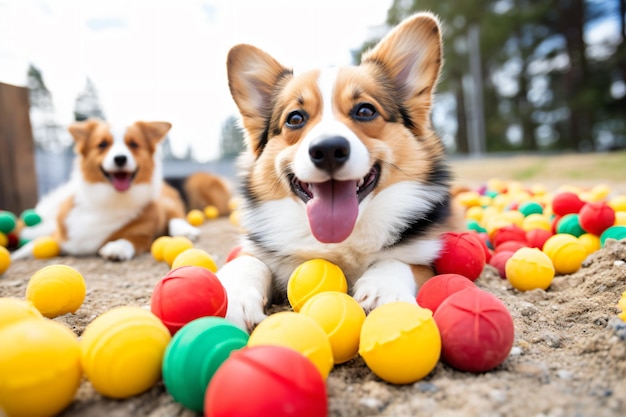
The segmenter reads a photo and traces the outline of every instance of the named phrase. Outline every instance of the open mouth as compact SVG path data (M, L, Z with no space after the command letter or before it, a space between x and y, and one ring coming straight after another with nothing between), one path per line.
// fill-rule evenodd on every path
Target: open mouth
M128 171L122 171L106 172L101 166L101 170L103 174L110 182L117 192L123 192L129 189L137 173L137 171L132 172Z
M342 181L332 179L322 183L305 183L301 181L292 174L290 178L291 187L294 193L305 202L307 215L311 232L317 240L323 243L339 243L348 238L354 229L359 212L359 203L372 192L378 182L380 174L380 166L376 163L366 176L359 180L352 180Z
M380 168L379 164L375 164L364 178L358 181L355 181L356 185L356 196L359 203L366 197L368 196L375 187L379 179L380 172ZM315 184L301 182L295 175L290 174L290 182L292 190L304 203L307 203L314 198ZM331 180L328 182L332 182L336 180Z

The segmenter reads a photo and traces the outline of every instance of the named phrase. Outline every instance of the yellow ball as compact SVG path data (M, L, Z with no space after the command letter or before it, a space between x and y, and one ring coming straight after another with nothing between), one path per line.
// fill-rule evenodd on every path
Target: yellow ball
M237 210L241 205L242 201L243 200L239 197L233 197L235 198L231 198L228 202L228 206L231 211Z
M619 211L615 212L615 219L614 226L626 226L626 211Z
M551 259L557 274L570 274L575 272L579 269L587 255L587 251L584 245L578 241L577 237L567 234L556 234L548 239L544 244L543 251Z
M34 239L33 244L34 244L32 252L34 257L38 259L46 259L58 256L60 253L60 247L58 242L53 238L49 236L42 236Z
M6 298L0 298L0 329L7 326L18 322L22 320L37 318L42 319L43 317L41 313L35 307L31 302L14 298L4 297Z
M186 217L188 222L189 223L194 226L199 226L203 224L205 219L205 215L204 214L201 210L195 209L188 212Z
M309 359L317 368L325 380L328 376L334 364L332 348L327 335L317 322L308 316L292 312L281 312L272 315L261 322L250 335L248 346L270 345L287 347L297 351Z
M310 317L318 323L328 336L333 353L334 363L338 364L346 362L355 357L358 353L361 327L366 316L362 307L350 296L345 293L333 291L320 293L309 299L300 310L300 314Z
M214 206L210 205L204 208L204 214L207 219L211 220L219 217L220 214L218 208Z
M58 414L71 403L80 384L82 376L79 344L76 336L70 329L55 321L43 319L26 319L14 324L0 329L0 367L0 407L9 417L50 417Z
M229 221L232 225L237 227L240 226L240 214L238 210L233 210L229 216Z
M10 253L4 246L0 246L0 275L4 273L7 270L11 263L11 258Z
M480 206L480 194L475 191L468 191L460 193L456 196L456 201L465 207L470 208L468 207Z
M321 259L312 259L301 264L294 270L290 277L287 288L287 293L288 299L294 311L298 312L307 300L317 294L327 291L337 291L347 293L347 282L343 272L338 266L328 261Z
M483 218L484 210L482 207L478 206L474 206L469 208L468 208L465 214L465 218L468 219L472 219L477 221L478 222L482 222Z
M521 248L506 262L505 267L506 277L513 287L521 291L526 291L539 288L545 290L550 286L555 274L555 269L550 258L540 250L536 248Z
M601 248L601 244L600 237L590 233L585 233L578 237L578 241L584 246L586 250L588 255L595 252Z
M74 313L83 303L86 293L86 285L83 276L73 268L65 265L50 265L39 270L31 277L26 290L26 299L32 302L34 305L45 317L52 318L69 313Z
M620 314L618 314L619 319L620 318L624 321L626 321L626 290L624 293L623 291L621 298L618 303L618 307L622 310Z
M534 213L527 216L523 221L521 226L524 231L528 231L536 229L542 229L548 231L552 231L552 226L550 221L545 215Z
M151 253L154 259L158 262L164 261L163 254L165 246L171 241L172 237L168 236L161 236L154 240L151 246Z
M148 310L139 307L123 306L105 312L88 325L82 335L80 343L82 364L85 374L97 392L105 396L118 399L131 397L150 389L160 378L163 355L171 337L168 330L159 319Z
M217 266L210 254L205 251L201 249L195 248L191 248L185 250L178 255L173 262L171 269L175 269L182 266L196 266L205 268L213 272L217 272Z
M193 247L193 242L189 239L185 237L181 236L176 236L165 242L163 249L163 258L167 263L171 267L175 259L178 255L184 251Z
M439 331L430 310L405 302L393 302L374 309L365 320L361 331L359 352L369 369L385 381L395 384L406 384L415 382L425 377L434 369L439 360L441 352L441 340Z
M0 233L0 246L7 248L9 243L7 235L1 232Z
M619 212L621 211L626 212L626 194L622 195L618 195L612 198L608 201L608 204L614 211Z

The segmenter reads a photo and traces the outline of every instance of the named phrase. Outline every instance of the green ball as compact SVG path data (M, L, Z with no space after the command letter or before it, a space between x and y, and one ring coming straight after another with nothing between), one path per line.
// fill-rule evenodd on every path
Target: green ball
M6 211L0 211L0 232L5 233L3 234L8 234L14 230L16 226L17 222L17 218L13 213Z
M579 214L567 214L558 221L556 231L561 234L569 234L578 237L586 233L580 225L579 218Z
M606 239L612 239L621 240L626 238L626 226L613 226L606 229L602 234L600 238L601 246L604 247Z
M26 209L28 210L24 210L21 214L20 217L24 222L25 225L30 227L36 225L40 223L42 219L41 218L36 212L34 209Z
M192 321L181 328L173 337L165 351L162 370L164 385L173 398L187 408L197 412L202 412L204 405L204 398L208 385L214 374L223 362L230 356L231 352L238 350L246 346L249 337L246 332L223 318L219 317L204 317Z
M479 233L486 233L487 231L486 229L481 226L480 226L479 222L473 219L468 219L466 222L467 229L475 231Z
M530 201L522 203L518 208L518 212L519 211L526 217L530 215L531 214L543 214L543 207L539 203L531 201Z

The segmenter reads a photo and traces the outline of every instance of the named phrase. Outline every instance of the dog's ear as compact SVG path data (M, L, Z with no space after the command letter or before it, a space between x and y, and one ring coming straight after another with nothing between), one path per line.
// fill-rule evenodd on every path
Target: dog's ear
M144 136L150 144L154 146L160 142L166 135L172 127L171 123L167 122L160 122L162 121L149 122L139 121L134 124L139 127Z
M78 153L82 153L86 142L89 137L92 133L98 124L103 123L99 120L95 119L87 119L89 120L74 123L68 126L68 129L73 138L75 142L75 151Z
M405 121L412 129L416 136L421 137L430 130L430 111L434 92L442 64L442 45L440 25L438 19L430 13L419 13L403 21L380 41L374 48L363 56L362 64L378 66L394 86L410 119Z
M227 70L231 94L240 111L244 127L247 133L246 138L248 148L258 155L267 139L269 124L275 95L285 80L292 75L292 71L282 65L267 53L251 45L240 44L232 48L229 52L227 60Z

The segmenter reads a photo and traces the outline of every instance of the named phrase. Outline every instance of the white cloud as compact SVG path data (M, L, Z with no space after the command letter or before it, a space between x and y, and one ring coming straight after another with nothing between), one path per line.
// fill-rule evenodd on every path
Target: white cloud
M318 0L314 2L300 2L292 0L215 0L211 1L191 0L4 0L0 5L0 82L24 85L27 65L31 62L41 69L48 87L52 92L59 122L66 124L72 122L74 101L89 76L98 89L107 118L114 123L129 123L136 119L169 120L174 126L171 135L176 150L181 151L190 143L200 158L216 157L222 120L236 111L228 90L225 67L226 54L233 45L244 42L253 44L267 51L284 64L298 70L306 67L351 63L351 49L358 48L367 38L369 28L384 23L390 0Z

